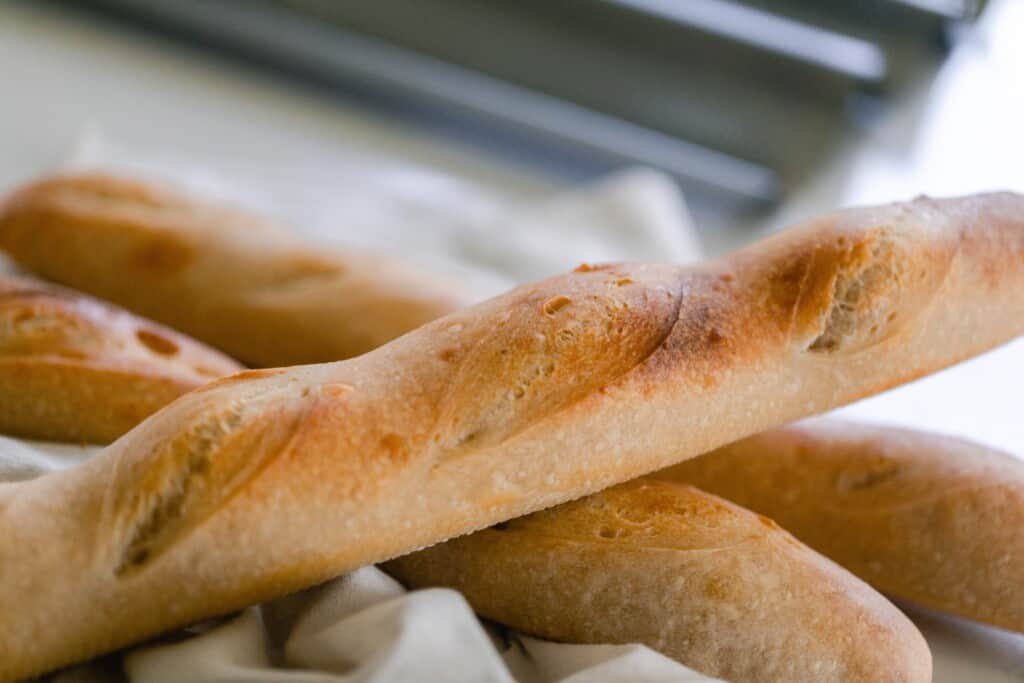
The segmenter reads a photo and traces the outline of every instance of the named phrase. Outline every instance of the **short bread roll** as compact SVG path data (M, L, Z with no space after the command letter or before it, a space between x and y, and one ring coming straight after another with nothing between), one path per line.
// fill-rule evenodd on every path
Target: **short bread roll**
M32 439L72 442L109 443L181 394L243 368L226 356L173 331L73 291L25 278L0 275L0 432Z
M737 683L791 681L891 681L928 683L931 679L931 655L921 634L897 608L853 575L803 545L771 521L692 487L642 478L574 502L505 523L389 562L384 568L412 588L440 586L459 589L479 614L529 634L571 643L643 643L703 673Z
M840 212L700 267L631 264L591 267L523 287L426 325L358 358L336 363L238 374L182 396L80 467L0 488L0 666L0 680L30 675L109 651L155 634L315 584L338 574L607 488L768 428L886 389L1002 343L1024 330L1024 199L1005 193L939 201L930 200Z
M468 303L454 286L387 256L358 252L334 252L305 245L281 228L252 214L185 195L162 186L93 173L53 177L23 188L0 206L0 246L25 268L48 279L74 287L171 326L220 349L251 366L278 366L338 360L360 354Z
M692 483L773 518L803 541L886 593L930 608L1024 632L1024 461L964 440L903 429L865 425L833 419L819 419L762 433L654 475L661 478Z

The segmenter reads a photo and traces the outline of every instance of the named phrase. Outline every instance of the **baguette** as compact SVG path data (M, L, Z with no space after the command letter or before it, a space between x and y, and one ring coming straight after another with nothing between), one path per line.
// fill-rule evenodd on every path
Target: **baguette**
M922 635L896 607L854 576L802 544L769 520L689 486L642 478L574 502L505 523L389 562L384 569L412 588L440 586L459 589L478 613L528 634L573 643L643 643L703 673L737 683L789 681L891 681L928 683L931 679L931 655Z
M355 359L335 363L242 373L188 393L152 416L85 464L26 482L0 486L0 610L7 622L0 632L0 680L30 675L105 652L163 631L308 586L342 573L609 487L776 425L883 390L1004 342L1024 330L1024 197L1002 194L938 201L929 200L842 212L702 266L628 265L586 266L451 314Z
M70 290L19 277L0 275L0 432L32 439L73 442L109 443L182 394L222 376L242 370L233 360L180 334Z
M0 210L0 244L22 267L41 276L113 302L193 336L254 367L334 361L356 356L469 302L453 286L386 256L357 252L333 253L300 244L286 230L250 214L181 194L164 187L93 173L44 179L10 196Z
M1024 630L1024 461L964 440L895 428L869 426L837 420L816 420L760 434L664 471L655 476L692 483L773 518L803 541L886 593L927 607L1013 630Z

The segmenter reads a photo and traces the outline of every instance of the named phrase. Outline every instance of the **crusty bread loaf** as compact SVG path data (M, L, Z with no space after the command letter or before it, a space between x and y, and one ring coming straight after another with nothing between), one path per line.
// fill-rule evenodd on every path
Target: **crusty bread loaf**
M71 470L0 488L0 610L7 622L0 632L0 679L28 675L127 644L164 630L286 593L349 570L606 488L784 422L888 388L1001 343L1024 330L1024 197L1002 194L941 201L928 200L841 212L701 267L622 265L591 267L531 285L442 318L358 358L331 364L242 373L187 394L154 415L91 460Z
M363 252L336 253L303 245L285 230L253 215L188 196L160 186L93 173L52 178L26 187L8 198L0 210L0 244L24 269L118 304L191 335L254 367L333 361L358 355L469 302L441 277L419 272L392 258Z
M802 544L769 520L690 486L642 478L577 501L508 522L389 562L384 568L412 588L441 586L459 589L478 613L521 631L558 641L581 643L643 643L703 673L737 683L790 681L873 682L891 681L928 683L931 679L931 656L922 635L896 607L854 576Z
M178 333L72 291L33 280L0 274L0 432L23 437L53 441L109 443L178 396L214 379L243 369L231 359Z
M1024 630L1024 461L966 441L914 431L821 419L766 432L654 475L691 482L773 518L805 542L892 596L1010 629Z

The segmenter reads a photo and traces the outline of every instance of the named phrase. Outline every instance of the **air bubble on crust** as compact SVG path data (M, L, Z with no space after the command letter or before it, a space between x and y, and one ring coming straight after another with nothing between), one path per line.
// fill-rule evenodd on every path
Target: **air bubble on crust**
M159 334L149 330L143 329L138 329L135 335L139 342L152 352L162 356L171 356L176 355L179 351L178 345L173 341Z
M898 476L901 470L899 462L883 457L878 457L870 461L858 463L841 471L837 476L835 483L836 490L842 493L851 493L855 491L870 489Z
M605 539L615 539L630 535L629 530L621 528L614 528L607 526L599 528L598 536Z
M562 295L554 296L543 303L543 310L544 314L549 316L553 315L571 303L571 299L569 297Z

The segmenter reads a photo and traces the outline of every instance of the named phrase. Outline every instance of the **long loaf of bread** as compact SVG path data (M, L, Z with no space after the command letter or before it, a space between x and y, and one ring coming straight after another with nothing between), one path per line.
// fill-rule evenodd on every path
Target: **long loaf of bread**
M480 614L521 631L559 641L581 643L643 643L703 673L737 683L799 681L928 683L931 679L931 656L921 634L895 606L854 576L802 544L769 520L692 487L643 477L577 501L502 524L389 562L384 568L412 588L441 586L459 589Z
M765 429L888 388L1004 342L1024 331L1024 197L1001 194L940 201L928 200L837 213L701 267L622 265L591 267L533 284L435 321L359 358L329 364L242 373L188 393L77 468L0 489L0 680L25 676L98 654L165 630L320 582L328 577L603 489Z
M774 518L797 537L888 594L935 609L1024 632L1024 461L963 440L902 429L872 426L823 418L763 433L655 474L672 480L687 481Z
M231 359L180 334L73 291L21 277L0 275L0 432L28 438L55 441L109 443L181 394L243 368Z
M439 277L420 272L392 258L363 252L329 252L299 243L287 231L256 216L155 185L92 173L55 177L30 185L8 198L0 208L0 244L21 266L43 277L98 296L191 335L254 367L334 361L358 355L468 303L459 290Z

